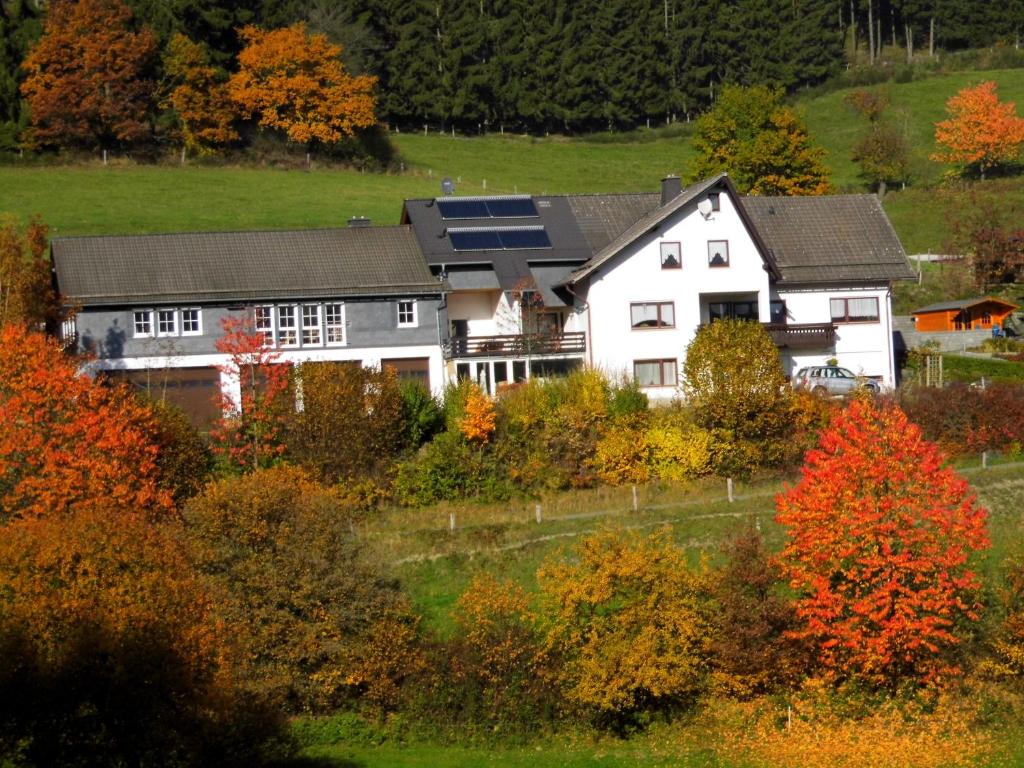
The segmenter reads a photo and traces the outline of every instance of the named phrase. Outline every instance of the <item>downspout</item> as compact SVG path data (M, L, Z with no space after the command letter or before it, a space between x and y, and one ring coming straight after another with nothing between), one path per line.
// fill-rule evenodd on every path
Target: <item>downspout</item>
M446 387L448 383L447 378L447 364L444 357L442 334L442 328L440 319L442 310L447 310L447 293L442 288L441 293L441 300L437 306L435 311L436 317L437 334L438 346L442 353L442 382ZM441 264L441 275L446 274L445 264Z
M886 300L887 298L887 336L888 364L890 376L891 387L895 389L896 385L894 350L893 319L892 316L892 288L890 283L887 289Z
M589 368L593 368L593 351L592 347L593 339L592 335L591 318L589 308L589 303L581 298L578 294L574 292L569 284L564 284L565 289L576 299L581 302L582 309L586 311L587 317L587 360Z

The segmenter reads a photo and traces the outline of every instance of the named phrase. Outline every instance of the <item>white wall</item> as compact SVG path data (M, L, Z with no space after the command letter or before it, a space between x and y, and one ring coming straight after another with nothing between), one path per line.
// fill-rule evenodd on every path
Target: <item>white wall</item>
M871 286L842 288L816 288L812 290L780 290L778 296L785 301L790 324L827 323L831 321L830 298L878 298L879 318L878 322L836 323L836 340L834 350L809 350L783 354L783 362L790 376L800 368L811 365L823 365L830 357L836 357L839 365L850 369L853 373L878 378L886 388L895 386L892 344L892 321L890 291L885 287Z
M512 311L505 302L501 291L459 291L448 295L448 320L468 320L468 335L489 336L512 332L500 330L509 323L502 322L499 314L502 308L506 314Z
M696 201L684 207L655 231L632 244L624 253L602 266L590 279L585 296L589 318L589 363L613 375L632 374L634 360L676 358L680 370L685 357L685 350L702 321L701 304L739 294L757 298L761 320L769 319L769 278L753 240L743 224L728 195L720 196L721 209L706 219L697 211ZM657 302L674 301L675 329L632 329L630 307L632 302ZM710 267L708 263L708 243L712 240L727 240L729 244L729 267ZM682 264L681 269L662 269L660 243L681 242ZM679 393L673 386L645 389L651 399L670 399ZM578 319L585 327L587 317Z

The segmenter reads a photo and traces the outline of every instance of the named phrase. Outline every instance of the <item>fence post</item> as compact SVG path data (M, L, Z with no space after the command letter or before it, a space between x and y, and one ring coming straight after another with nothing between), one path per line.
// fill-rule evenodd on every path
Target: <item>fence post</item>
M456 528L456 515L454 511L449 513L449 531L454 532Z
M988 462L987 457L988 453L987 450L982 451L982 469L988 469Z
M730 476L727 480L727 495L729 503L734 503L734 491L733 480Z
M632 503L634 512L639 512L638 492L635 483L632 487Z
M536 503L535 508L535 512L536 522L541 525L542 522L542 506L540 503Z

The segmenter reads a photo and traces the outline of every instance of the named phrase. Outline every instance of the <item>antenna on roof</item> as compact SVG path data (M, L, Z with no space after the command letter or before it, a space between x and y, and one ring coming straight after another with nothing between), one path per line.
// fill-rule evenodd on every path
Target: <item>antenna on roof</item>
M449 196L453 195L455 191L455 187L454 183L451 178L446 176L441 183L441 191L444 196Z

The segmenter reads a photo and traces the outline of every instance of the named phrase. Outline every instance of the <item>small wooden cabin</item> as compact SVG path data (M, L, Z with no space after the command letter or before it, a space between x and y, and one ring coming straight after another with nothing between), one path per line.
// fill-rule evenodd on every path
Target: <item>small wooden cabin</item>
M1001 299L989 297L982 297L933 304L914 311L913 315L917 332L934 332L979 329L990 329L997 325L1002 329L1007 318L1020 306Z

